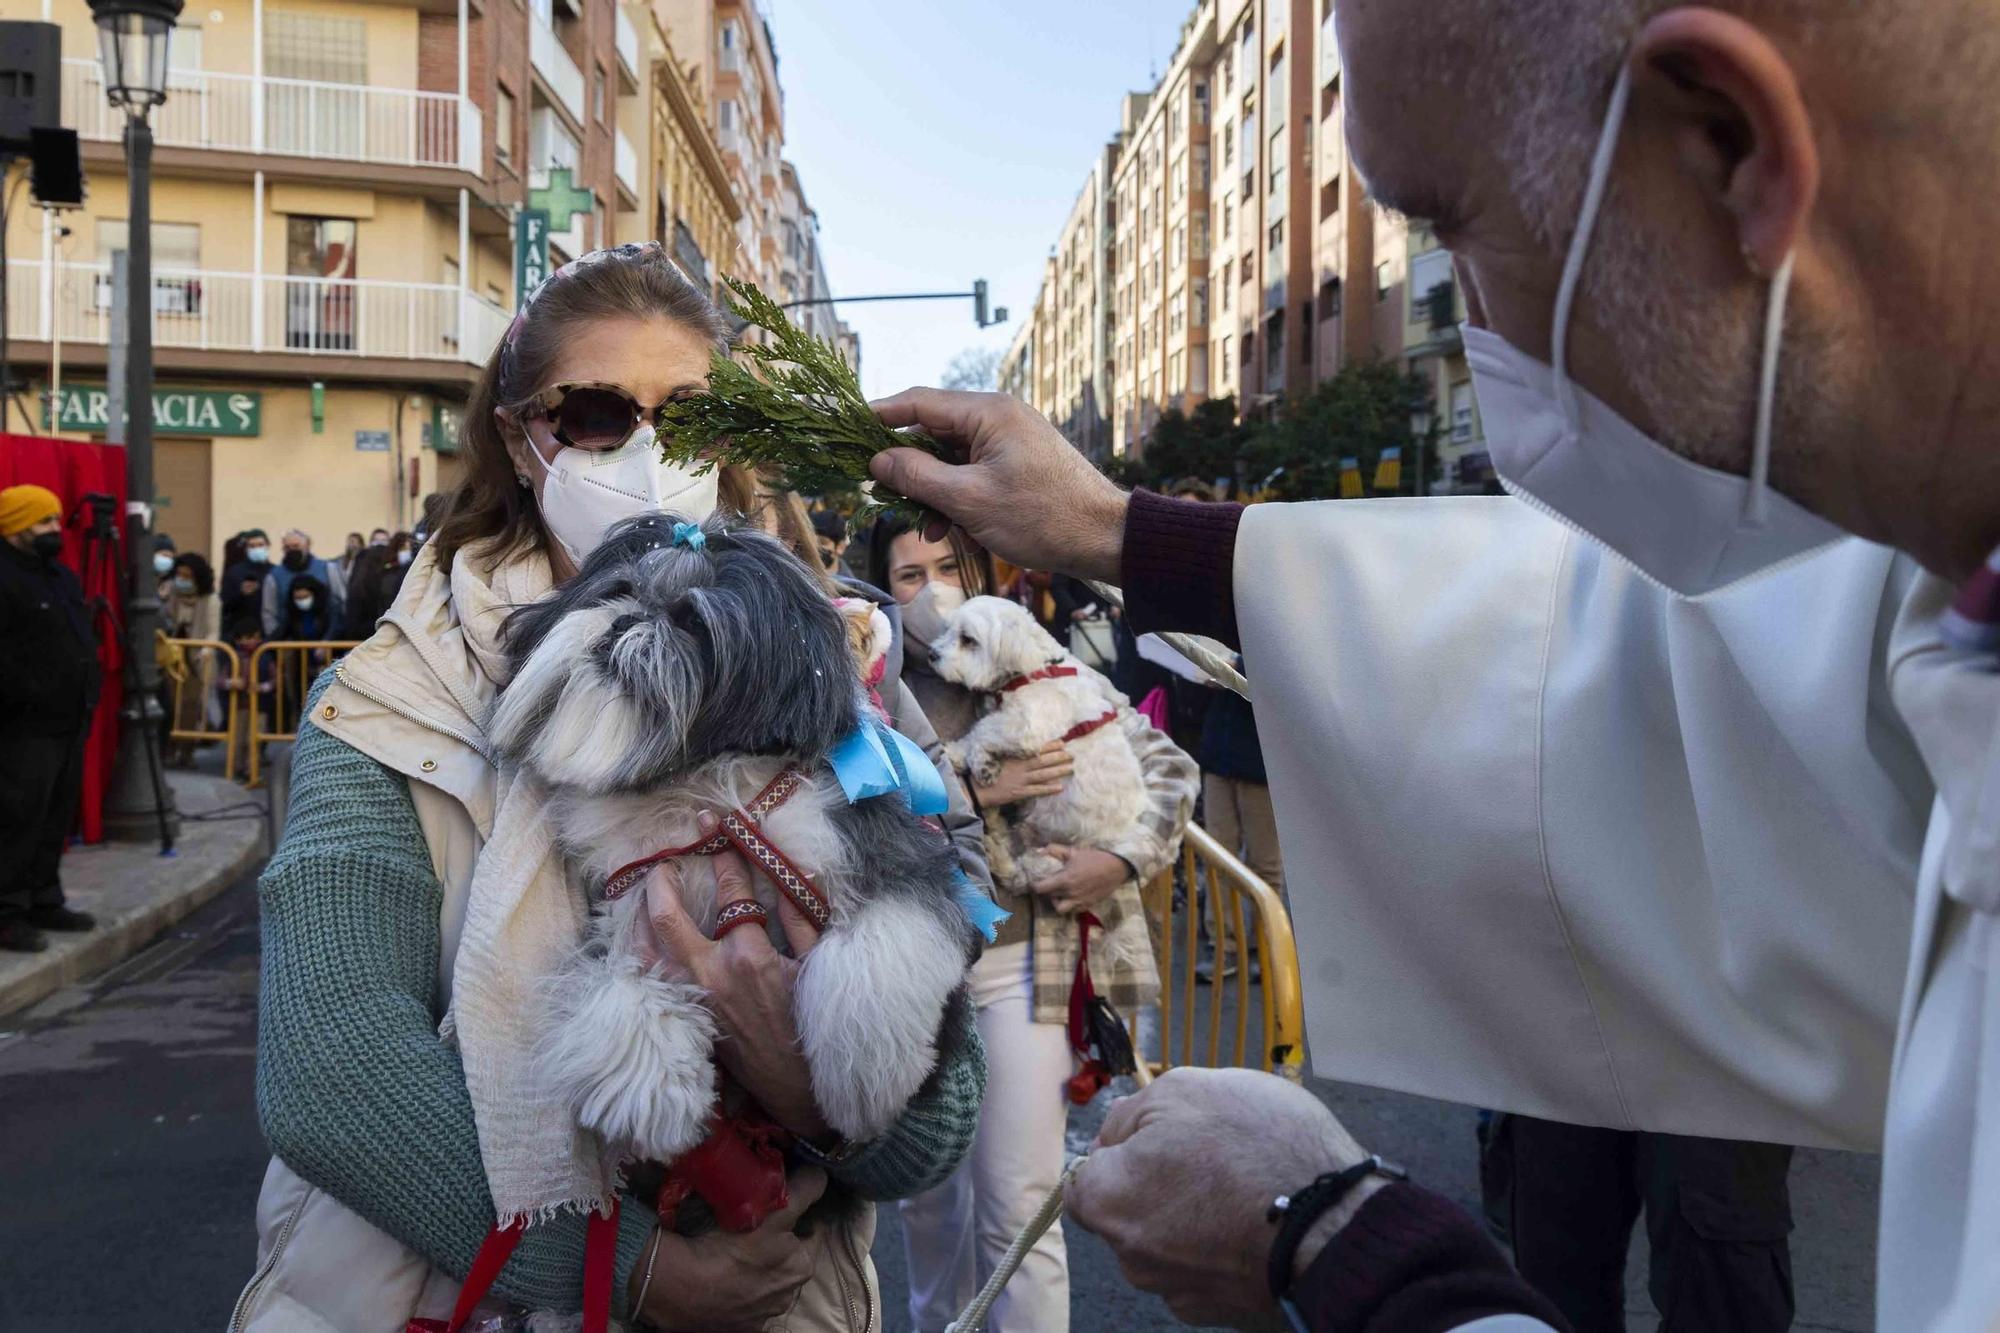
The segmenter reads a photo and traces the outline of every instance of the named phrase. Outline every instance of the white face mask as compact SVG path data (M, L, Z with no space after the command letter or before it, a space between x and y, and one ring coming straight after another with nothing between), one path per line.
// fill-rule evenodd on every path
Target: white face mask
M945 621L968 600L963 588L933 579L924 586L910 602L901 607L901 617L906 655L919 662L928 663L930 645L943 633Z
M398 550L396 553L396 559L399 566L406 566L412 563L413 554L412 550L406 547Z
M557 451L553 464L542 462L540 451L530 443L528 448L545 472L541 495L541 514L551 533L579 566L601 541L606 531L620 519L653 512L671 512L695 523L707 518L716 508L718 476L714 468L701 475L663 462L655 445L652 425L641 425L618 449L596 452L564 446Z
M163 552L154 554L153 567L158 574L165 575L169 573L173 567L174 561L173 554Z
M1748 478L1697 465L1651 439L1568 378L1567 340L1581 273L1604 197L1630 93L1630 68L1620 71L1557 298L1551 342L1555 364L1548 367L1488 330L1465 328L1466 351L1496 471L1508 490L1604 544L1652 580L1679 595L1698 598L1801 557L1843 536L1838 528L1769 489L1768 475L1779 350L1793 263L1788 255L1772 282L1764 341L1751 472Z

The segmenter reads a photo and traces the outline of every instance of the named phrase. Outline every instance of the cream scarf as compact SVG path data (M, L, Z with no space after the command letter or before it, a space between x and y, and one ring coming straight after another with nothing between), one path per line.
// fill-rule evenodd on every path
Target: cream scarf
M616 1172L595 1135L579 1128L569 1107L534 1080L533 1048L539 1035L540 985L582 941L588 914L584 898L568 881L545 815L545 793L533 780L504 765L497 768L491 837L479 853L470 885L465 923L453 967L453 997L443 1025L461 1052L488 1182L501 1223L543 1221L565 1209L608 1211L615 1194ZM487 710L508 675L499 635L508 613L545 595L553 585L547 561L537 553L491 566L465 551L448 577L451 626L428 646L447 650L461 643L470 690ZM484 712L472 719L484 729ZM434 581L448 578L433 568Z

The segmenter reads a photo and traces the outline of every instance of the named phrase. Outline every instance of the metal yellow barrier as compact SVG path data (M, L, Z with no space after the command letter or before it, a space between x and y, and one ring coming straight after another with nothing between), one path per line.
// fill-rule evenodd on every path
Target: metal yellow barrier
M224 728L218 731L207 726L207 693L216 683L236 679L240 660L234 646L224 641L207 639L178 639L160 635L158 657L162 675L171 690L168 711L170 741L194 742L219 740L225 744L225 776L233 780L240 697L235 690L223 689ZM203 725L191 727L181 725L189 703L195 705L193 714ZM215 672L204 673L204 662L220 662Z
M1142 891L1154 928L1161 988L1157 1058L1148 1058L1154 1073L1180 1065L1243 1066L1275 1072L1297 1082L1303 1075L1304 1027L1298 955L1288 913L1277 891L1198 825L1189 824L1180 859L1184 895L1176 905L1174 869L1168 868ZM1198 987L1196 969L1204 911L1212 950L1212 975L1209 985ZM1254 1006L1262 1044L1249 1044ZM1136 1048L1144 1051L1136 1015L1131 1023ZM1225 1026L1225 1011L1233 997L1233 1015Z
M248 785L255 789L261 782L262 743L269 741L286 741L296 738L298 723L310 685L329 664L362 642L355 640L329 641L267 641L253 651L242 683L248 716Z

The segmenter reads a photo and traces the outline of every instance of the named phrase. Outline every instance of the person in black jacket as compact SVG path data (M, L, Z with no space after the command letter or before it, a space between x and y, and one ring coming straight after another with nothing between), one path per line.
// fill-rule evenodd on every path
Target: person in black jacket
M59 559L63 543L59 499L44 487L22 485L0 490L0 646L0 949L32 953L47 948L44 930L84 931L96 924L90 914L65 907L58 863L76 816L81 790L84 743L98 699L101 678L96 640L79 580Z
M250 529L240 534L236 541L242 552L241 560L225 560L225 570L219 587L221 619L226 624L238 619L246 609L261 613L264 581L271 574L270 541L262 529Z

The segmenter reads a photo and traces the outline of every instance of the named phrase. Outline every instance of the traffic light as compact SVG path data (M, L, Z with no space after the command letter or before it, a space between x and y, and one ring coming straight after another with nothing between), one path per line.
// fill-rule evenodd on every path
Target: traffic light
M975 281L973 289L976 323L981 328L987 327L989 323L988 284L984 278Z

